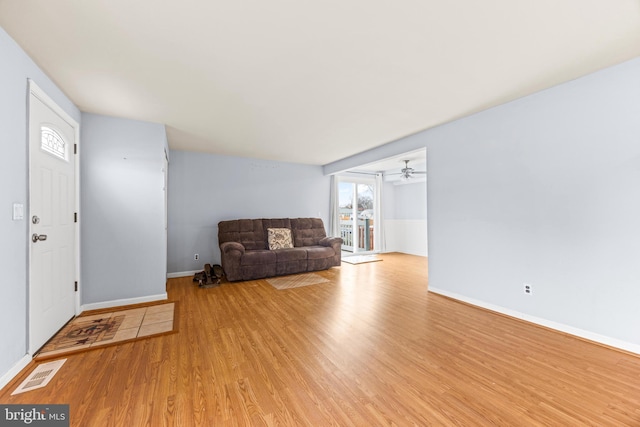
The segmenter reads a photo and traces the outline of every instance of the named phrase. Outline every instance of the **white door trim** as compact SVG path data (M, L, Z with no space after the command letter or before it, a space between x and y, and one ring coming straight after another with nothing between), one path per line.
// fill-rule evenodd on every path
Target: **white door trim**
M343 249L343 256L358 255L363 255L380 253L380 248L376 246L375 236L380 236L383 225L380 219L380 214L379 209L382 202L376 202L374 198L379 197L378 184L374 174L367 173L365 177L348 174L335 175L336 187L339 188L340 183L348 183L355 184L354 192L354 196L357 200L357 188L358 184L371 185L374 190L373 194L374 200L374 243L374 250L359 249L359 228L357 225L358 220L357 215L357 203L353 206L352 221L352 246L348 246L343 243L343 248L347 247L351 247L351 254L344 255L345 249ZM340 209L338 202L335 209Z
M81 292L80 275L80 209L80 125L36 84L32 79L28 79L29 94L36 97L58 115L74 129L74 141L76 153L75 162L75 200L74 202L75 210L78 214L78 220L75 224L75 280L78 284L78 290L75 294L75 315L80 314L80 296ZM32 184L31 156L30 149L29 152L29 198ZM27 311L27 322L30 323L31 315L30 306ZM28 354L31 355L39 349L28 348ZM28 262L31 267L31 252L29 249L28 254ZM31 207L29 205L29 214L26 218L32 218ZM31 234L30 226L26 237L27 239ZM28 290L30 291L31 276L29 280ZM30 348L30 340L27 338L27 342ZM29 104L26 111L29 112L30 106ZM30 325L26 330L30 332Z

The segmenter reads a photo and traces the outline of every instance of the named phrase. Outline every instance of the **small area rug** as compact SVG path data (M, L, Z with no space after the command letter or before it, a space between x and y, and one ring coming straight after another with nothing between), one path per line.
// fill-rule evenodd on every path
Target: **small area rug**
M128 341L174 332L174 320L175 302L149 306L76 317L66 325L50 340L43 347L36 356L37 360L101 347L112 344L118 344Z
M299 274L275 277L266 279L268 283L276 289L281 290L301 287L323 283L331 281L315 273L306 273L302 274Z
M351 264L358 264L372 262L381 261L383 260L379 258L375 255L361 255L359 256L347 256L342 258L342 261Z

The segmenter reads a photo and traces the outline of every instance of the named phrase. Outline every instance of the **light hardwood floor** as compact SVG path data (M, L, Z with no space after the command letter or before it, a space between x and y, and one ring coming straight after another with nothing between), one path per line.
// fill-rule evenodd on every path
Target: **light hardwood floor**
M279 292L263 280L229 284L216 288L200 289L187 278L169 280L168 297L178 303L178 333L72 355L46 388L15 396L9 395L32 367L27 369L0 393L0 403L69 403L72 426L215 426L238 425L374 426L397 425L603 426L640 425L640 358L428 293L426 258L397 254L385 254L382 262L348 265L318 273L331 282Z

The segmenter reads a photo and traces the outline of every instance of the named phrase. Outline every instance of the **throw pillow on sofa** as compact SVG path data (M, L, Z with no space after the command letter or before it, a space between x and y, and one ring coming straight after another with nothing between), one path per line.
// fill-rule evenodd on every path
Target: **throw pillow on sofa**
M291 230L287 228L267 228L269 249L271 250L287 248L293 248L292 237Z

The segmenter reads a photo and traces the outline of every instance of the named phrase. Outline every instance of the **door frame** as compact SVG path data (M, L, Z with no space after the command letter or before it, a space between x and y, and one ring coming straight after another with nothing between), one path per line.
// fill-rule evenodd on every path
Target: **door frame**
M78 216L78 220L75 223L75 248L74 253L75 273L75 280L78 284L75 294L75 313L76 317L80 312L81 291L80 276L80 203L80 125L50 97L32 79L28 79L27 116L30 121L31 95L36 97L71 126L74 130L75 163L74 167L75 183L75 192L74 209ZM27 314L28 334L27 338L28 354L33 355L39 348L31 348L30 338L32 321L32 315L30 303L31 285L31 245L29 242L28 249L28 276L27 297L28 307ZM30 139L30 129L27 134L28 168L28 187L29 213L27 216L28 220L28 233L26 237L28 240L32 233L31 226L31 220L32 215L30 202L32 183L33 182L31 163L32 157Z
M376 188L377 184L375 180L375 176L371 177L354 176L347 173L348 174L340 174L336 175L336 186L338 191L340 183L350 183L355 184L356 188L353 196L357 198L357 184L373 185L374 193L374 199L376 196ZM375 245L373 250L359 250L358 243L359 239L357 226L353 226L357 224L357 216L354 215L352 227L353 231L353 238L352 255L363 255L380 253L380 248ZM377 210L375 200L373 209L374 213L374 235L379 235L381 225L379 219L380 214ZM339 211L339 203L337 203L335 208ZM357 209L357 205L354 208L354 214ZM340 218L339 212L335 217ZM351 255L343 255L347 257Z

